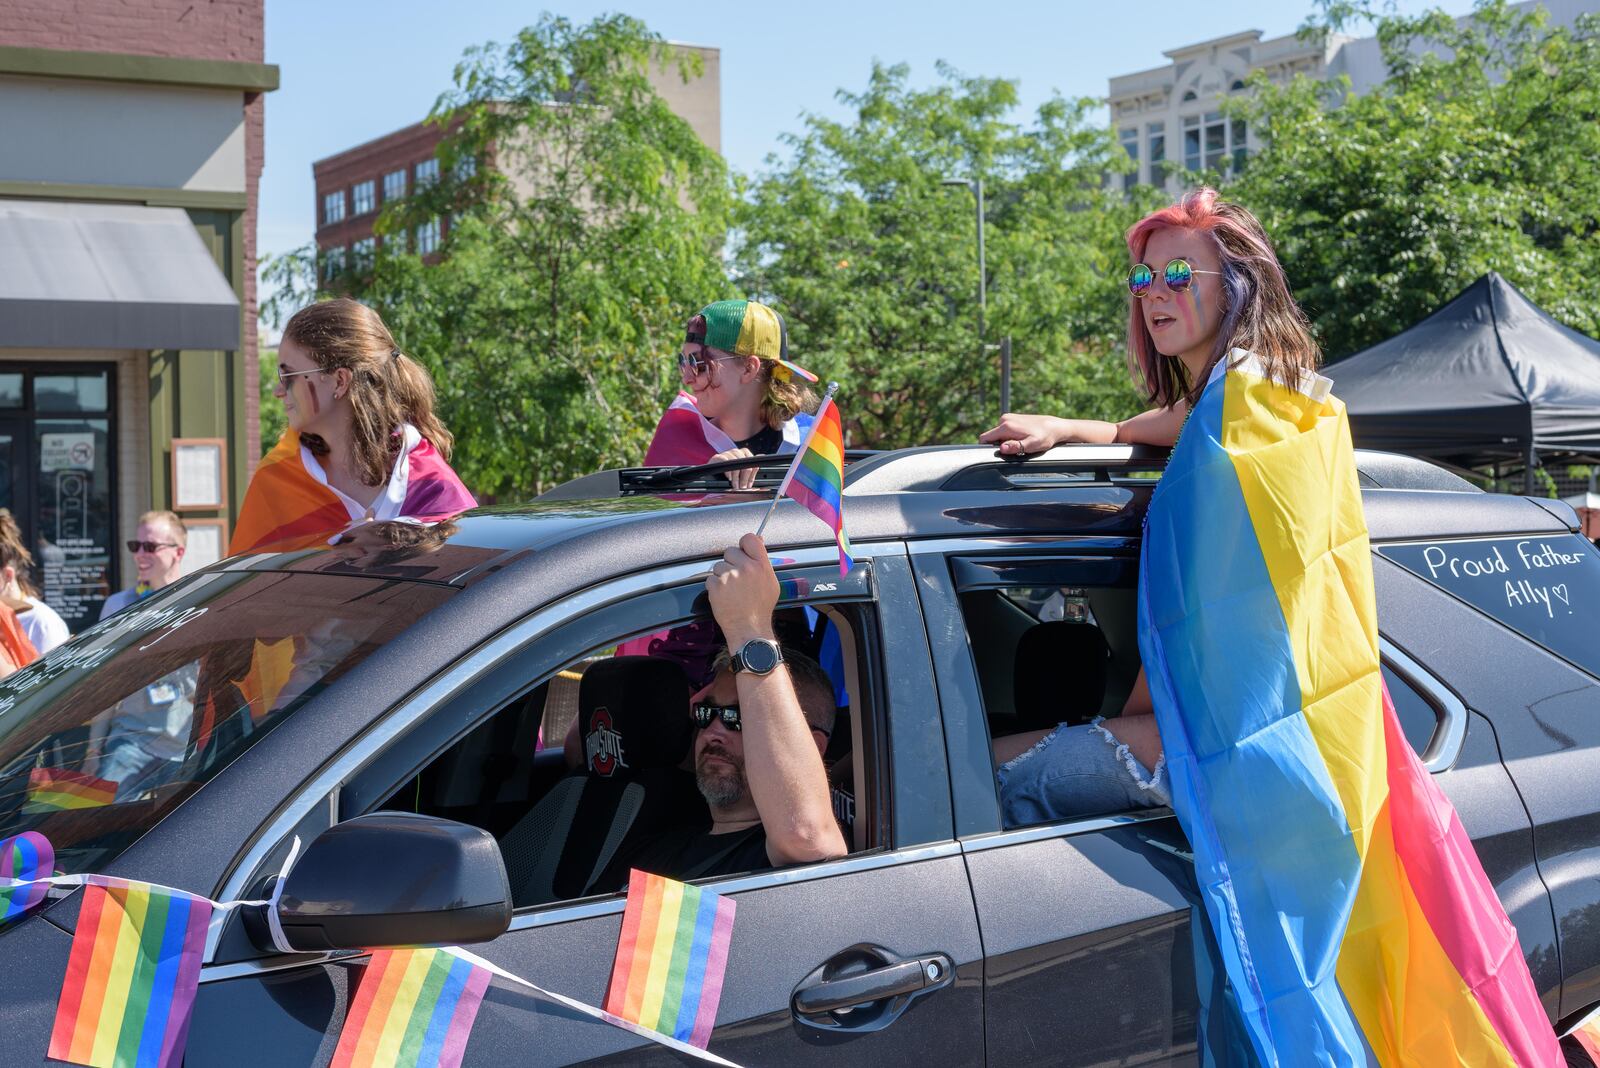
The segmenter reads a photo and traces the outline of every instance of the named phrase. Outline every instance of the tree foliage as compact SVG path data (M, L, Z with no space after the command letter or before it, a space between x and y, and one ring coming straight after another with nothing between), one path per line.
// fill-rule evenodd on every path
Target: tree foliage
M1301 80L1279 87L1257 77L1252 98L1232 105L1252 122L1265 145L1224 191L1257 212L1277 245L1297 295L1311 316L1327 354L1336 359L1394 335L1427 315L1488 270L1496 270L1569 326L1600 336L1600 309L1587 290L1600 268L1600 173L1592 163L1600 154L1600 26L1588 17L1574 30L1549 28L1542 7L1522 11L1497 0L1480 3L1471 19L1459 21L1437 11L1412 18L1384 14L1365 1L1325 0L1308 32L1336 31L1358 17L1374 22L1391 77L1382 85L1357 97L1344 85Z

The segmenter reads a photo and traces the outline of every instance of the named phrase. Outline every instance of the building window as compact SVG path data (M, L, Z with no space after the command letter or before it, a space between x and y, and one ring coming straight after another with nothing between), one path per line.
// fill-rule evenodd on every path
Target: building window
M1195 101L1197 97L1196 93L1192 90L1188 90L1182 96L1181 101L1186 103Z
M454 170L456 181L461 182L469 180L477 174L478 162L475 156L462 156L457 162Z
M1122 183L1124 190L1131 190L1139 181L1139 144L1138 131L1136 127L1131 127L1120 130L1120 141L1123 148L1135 165L1133 170L1122 176Z
M375 257L376 243L374 237L368 237L355 241L352 246L353 264L359 270L370 269Z
M1200 170L1202 162L1200 120L1198 116L1183 116L1184 167L1191 172Z
M1247 124L1244 119L1232 119L1230 133L1232 161L1234 174L1243 170L1248 153L1247 144Z
M341 246L325 250L323 256L323 278L326 280L335 278L345 270L346 262L346 248Z
M421 255L427 255L437 250L440 238L440 221L435 217L416 229L416 251Z
M403 255L406 251L406 231L398 230L384 236L384 246L390 255Z
M420 188L437 182L439 178L439 165L437 159L429 159L415 164L415 181L416 187Z
M1227 155L1226 134L1226 124L1220 113L1214 112L1206 114L1204 133L1205 156L1204 163L1207 171L1218 171Z
M1235 79L1230 86L1230 92L1236 92L1244 90L1246 86L1244 81Z
M386 203L404 197L406 190L406 170L402 168L385 174L383 180L383 195Z
M324 195L323 218L324 226L342 221L345 217L345 193L343 189Z
M1149 123L1147 127L1149 169L1149 183L1158 187L1164 187L1166 183L1165 146L1165 123Z
M375 183L372 179L355 184L352 188L352 215L359 216L372 212L376 206Z

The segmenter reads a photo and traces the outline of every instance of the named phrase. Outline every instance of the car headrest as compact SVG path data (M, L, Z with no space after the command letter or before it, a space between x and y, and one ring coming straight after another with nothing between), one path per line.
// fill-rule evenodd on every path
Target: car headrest
M596 661L585 670L579 687L578 710L586 773L603 778L630 778L644 771L677 767L687 755L693 737L688 705L689 693L682 670L674 662L645 656L625 656Z
M1110 651L1099 629L1095 624L1066 621L1052 621L1037 624L1023 634L1015 652L1014 699L1017 721L1010 726L1018 732L1052 727L1059 723L1085 722L1098 714L1105 695Z

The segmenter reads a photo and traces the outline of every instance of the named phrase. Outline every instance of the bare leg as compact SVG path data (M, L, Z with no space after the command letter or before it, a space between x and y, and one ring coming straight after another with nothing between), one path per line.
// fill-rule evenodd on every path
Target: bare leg
M1153 715L1132 715L1105 720L1101 725L1122 743L1128 745L1131 752L1146 769L1154 769L1162 754L1163 750L1155 719Z
M997 768L1014 759L1027 751L1055 729L1040 730L1001 737L993 740L993 749Z

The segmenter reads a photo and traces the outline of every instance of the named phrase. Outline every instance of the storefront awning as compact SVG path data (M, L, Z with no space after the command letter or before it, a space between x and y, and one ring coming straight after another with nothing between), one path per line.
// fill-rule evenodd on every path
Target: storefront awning
M185 212L180 209L113 204L0 200L0 347L237 350L241 339L240 309L235 293Z

